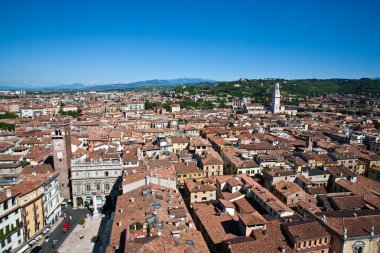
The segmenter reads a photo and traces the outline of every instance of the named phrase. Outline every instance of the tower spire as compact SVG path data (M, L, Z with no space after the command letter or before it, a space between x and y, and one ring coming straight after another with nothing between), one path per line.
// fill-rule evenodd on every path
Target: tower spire
M275 88L273 92L272 99L272 113L275 114L280 113L281 111L280 102L281 98L280 91L280 85L281 84L277 83L275 84Z

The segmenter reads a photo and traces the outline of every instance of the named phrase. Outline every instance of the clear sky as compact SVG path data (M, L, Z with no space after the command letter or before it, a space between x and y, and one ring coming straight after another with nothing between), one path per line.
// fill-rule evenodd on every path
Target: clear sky
M334 77L355 78L380 76L380 1L359 0L302 0L298 1L286 0L273 1L239 0L177 0L173 1L147 0L123 1L45 0L5 0L0 2L0 85L50 85L74 83L97 84L120 82L128 82L151 79L169 79L183 77L195 77L219 80L235 80L241 77L254 78L276 77L289 78L327 78Z

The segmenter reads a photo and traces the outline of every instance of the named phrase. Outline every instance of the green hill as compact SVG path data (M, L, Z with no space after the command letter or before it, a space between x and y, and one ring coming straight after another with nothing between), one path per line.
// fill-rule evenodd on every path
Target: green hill
M264 79L248 80L228 82L219 82L212 84L188 85L184 87L175 87L174 90L178 93L182 93L187 92L192 95L198 94L222 96L231 95L237 97L251 97L255 98L255 101L265 103L270 101L274 83L281 83L281 94L296 97L324 95L332 93L361 94L369 96L376 96L380 95L380 80L377 80L364 78L362 79L305 79L295 80L273 79Z

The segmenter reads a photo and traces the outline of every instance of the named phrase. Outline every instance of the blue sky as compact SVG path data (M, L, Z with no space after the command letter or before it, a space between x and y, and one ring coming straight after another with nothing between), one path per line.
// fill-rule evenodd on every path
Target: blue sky
M335 1L293 0L283 1L238 1L191 0L161 1L157 0L115 1L50 1L29 0L11 1L0 1L0 85L52 85L74 83L98 84L120 82L128 82L151 79L169 79L181 77L196 77L220 80L235 80L241 77L254 78L276 77L291 78L327 78L334 77L355 78L380 76L380 14L380 1L359 1L355 0Z

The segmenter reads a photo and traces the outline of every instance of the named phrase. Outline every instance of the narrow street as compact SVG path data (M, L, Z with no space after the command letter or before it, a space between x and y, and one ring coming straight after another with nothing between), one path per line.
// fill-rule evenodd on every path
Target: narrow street
M54 231L50 231L48 232L52 232L52 236L50 238L48 242L43 242L41 246L42 248L42 253L51 253L55 251L55 249L58 249L60 245L64 242L73 230L78 224L78 223L81 218L85 218L87 214L91 215L91 211L88 209L81 209L73 210L72 207L68 207L62 212L66 214L66 216L55 229ZM71 226L67 232L68 233L62 233L61 231L62 225L63 227L64 222L70 222ZM70 215L72 219L70 221Z

